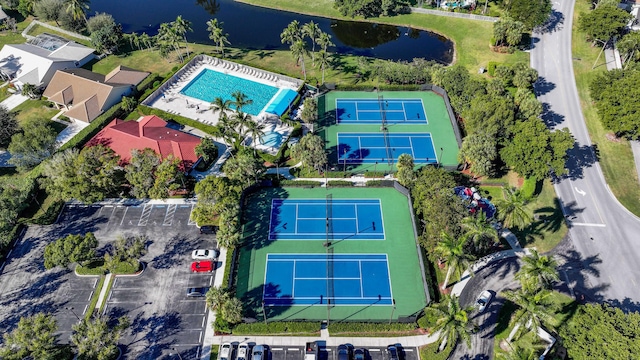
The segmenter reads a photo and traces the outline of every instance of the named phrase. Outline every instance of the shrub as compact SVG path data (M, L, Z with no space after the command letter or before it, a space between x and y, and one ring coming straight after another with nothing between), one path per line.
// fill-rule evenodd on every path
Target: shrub
M368 171L363 174L365 178L372 178L379 177L383 177L385 176L385 172L381 171Z
M139 105L137 109L139 112L145 115L155 115L160 117L166 121L172 120L179 124L192 127L203 131L209 134L214 134L214 127L179 115L173 114L157 109L153 108L143 105Z
M314 187L321 186L322 182L318 181L308 180L281 180L280 182L280 186L302 187Z
M534 197L536 190L537 186L537 182L536 179L532 178L526 178L524 182L522 187L520 190L521 194L527 199L530 199Z
M348 322L333 322L328 327L329 331L334 334L339 333L370 333L393 332L403 332L415 330L418 326L414 323L393 323L389 324L385 323L370 323Z
M431 308L427 307L424 312L423 314L417 321L418 326L423 329L428 329L433 327L436 323L438 319L438 315Z
M218 333L231 334L231 328L229 323L220 316L216 316L215 322L214 322L213 326L216 332Z
M366 186L369 187L393 187L393 180L371 180L366 182Z
M329 180L328 183L329 186L346 187L350 187L354 186L354 183L350 181L342 180Z
M67 149L76 147L80 148L101 130L110 122L117 117L122 117L125 115L121 108L121 104L118 103L92 121L88 126L83 129L70 140L62 146L60 147L58 151L63 151Z
M317 334L319 331L319 327L317 322L271 322L266 324L263 322L257 322L249 324L238 324L233 329L233 334L236 335L261 334L276 334L299 335L308 335Z
M344 172L340 171L327 171L326 176L328 178L346 178L352 176L352 173L348 171Z
M496 68L498 65L498 63L492 61L488 63L488 65L487 69L488 73L491 77L495 76L495 72Z
M228 248L227 251L225 262L225 266L223 274L223 280L221 286L224 289L229 289L229 280L231 275L233 258L235 249L235 247L233 248Z

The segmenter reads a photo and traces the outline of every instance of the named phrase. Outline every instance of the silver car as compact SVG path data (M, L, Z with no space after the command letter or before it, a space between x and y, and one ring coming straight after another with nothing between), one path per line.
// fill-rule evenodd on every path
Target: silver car
M476 300L475 306L477 307L479 312L483 312L486 308L490 302L493 296L493 295L490 291L486 290L480 294Z
M266 357L264 353L265 351L265 349L263 345L256 345L253 347L252 354L252 360L261 360Z
M250 360L248 359L249 353L249 347L248 345L243 343L238 346L236 360Z
M224 343L220 348L219 356L219 360L232 360L233 358L233 346L229 343Z

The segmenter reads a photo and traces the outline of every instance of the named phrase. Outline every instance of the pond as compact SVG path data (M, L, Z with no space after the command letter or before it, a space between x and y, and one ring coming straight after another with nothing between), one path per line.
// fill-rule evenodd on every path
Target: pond
M92 0L90 4L91 8L88 13L105 12L113 15L116 21L122 24L124 32L134 32L155 35L160 23L173 21L179 15L192 22L193 32L186 35L189 42L211 43L208 37L206 21L216 18L223 23L224 30L229 34L228 38L233 47L270 50L287 49L288 45L280 43L280 33L291 21L298 20L302 25L312 20L318 24L321 30L332 35L332 40L336 45L332 52L393 60L405 60L410 61L414 58L423 58L449 64L453 58L453 43L446 38L435 33L410 28L364 22L335 20L258 7L229 0Z

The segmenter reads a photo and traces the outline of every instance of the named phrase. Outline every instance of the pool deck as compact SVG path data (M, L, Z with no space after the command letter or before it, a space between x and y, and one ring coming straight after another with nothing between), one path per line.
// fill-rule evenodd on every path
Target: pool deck
M289 89L296 90L303 84L301 80L220 59L205 55L198 55L177 72L174 76L148 97L143 103L144 105L189 118L210 125L216 125L220 114L210 111L210 103L182 94L181 90L186 86L199 74L205 69L209 69L281 89ZM276 116L263 111L254 118L264 122L270 117Z

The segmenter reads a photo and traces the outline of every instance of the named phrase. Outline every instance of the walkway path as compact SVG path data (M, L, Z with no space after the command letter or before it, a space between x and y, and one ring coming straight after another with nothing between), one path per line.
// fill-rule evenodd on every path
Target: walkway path
M418 8L412 7L411 10L414 13L418 13L449 17L461 18L480 21L495 22L500 18L481 15L470 14L445 11L430 9Z

